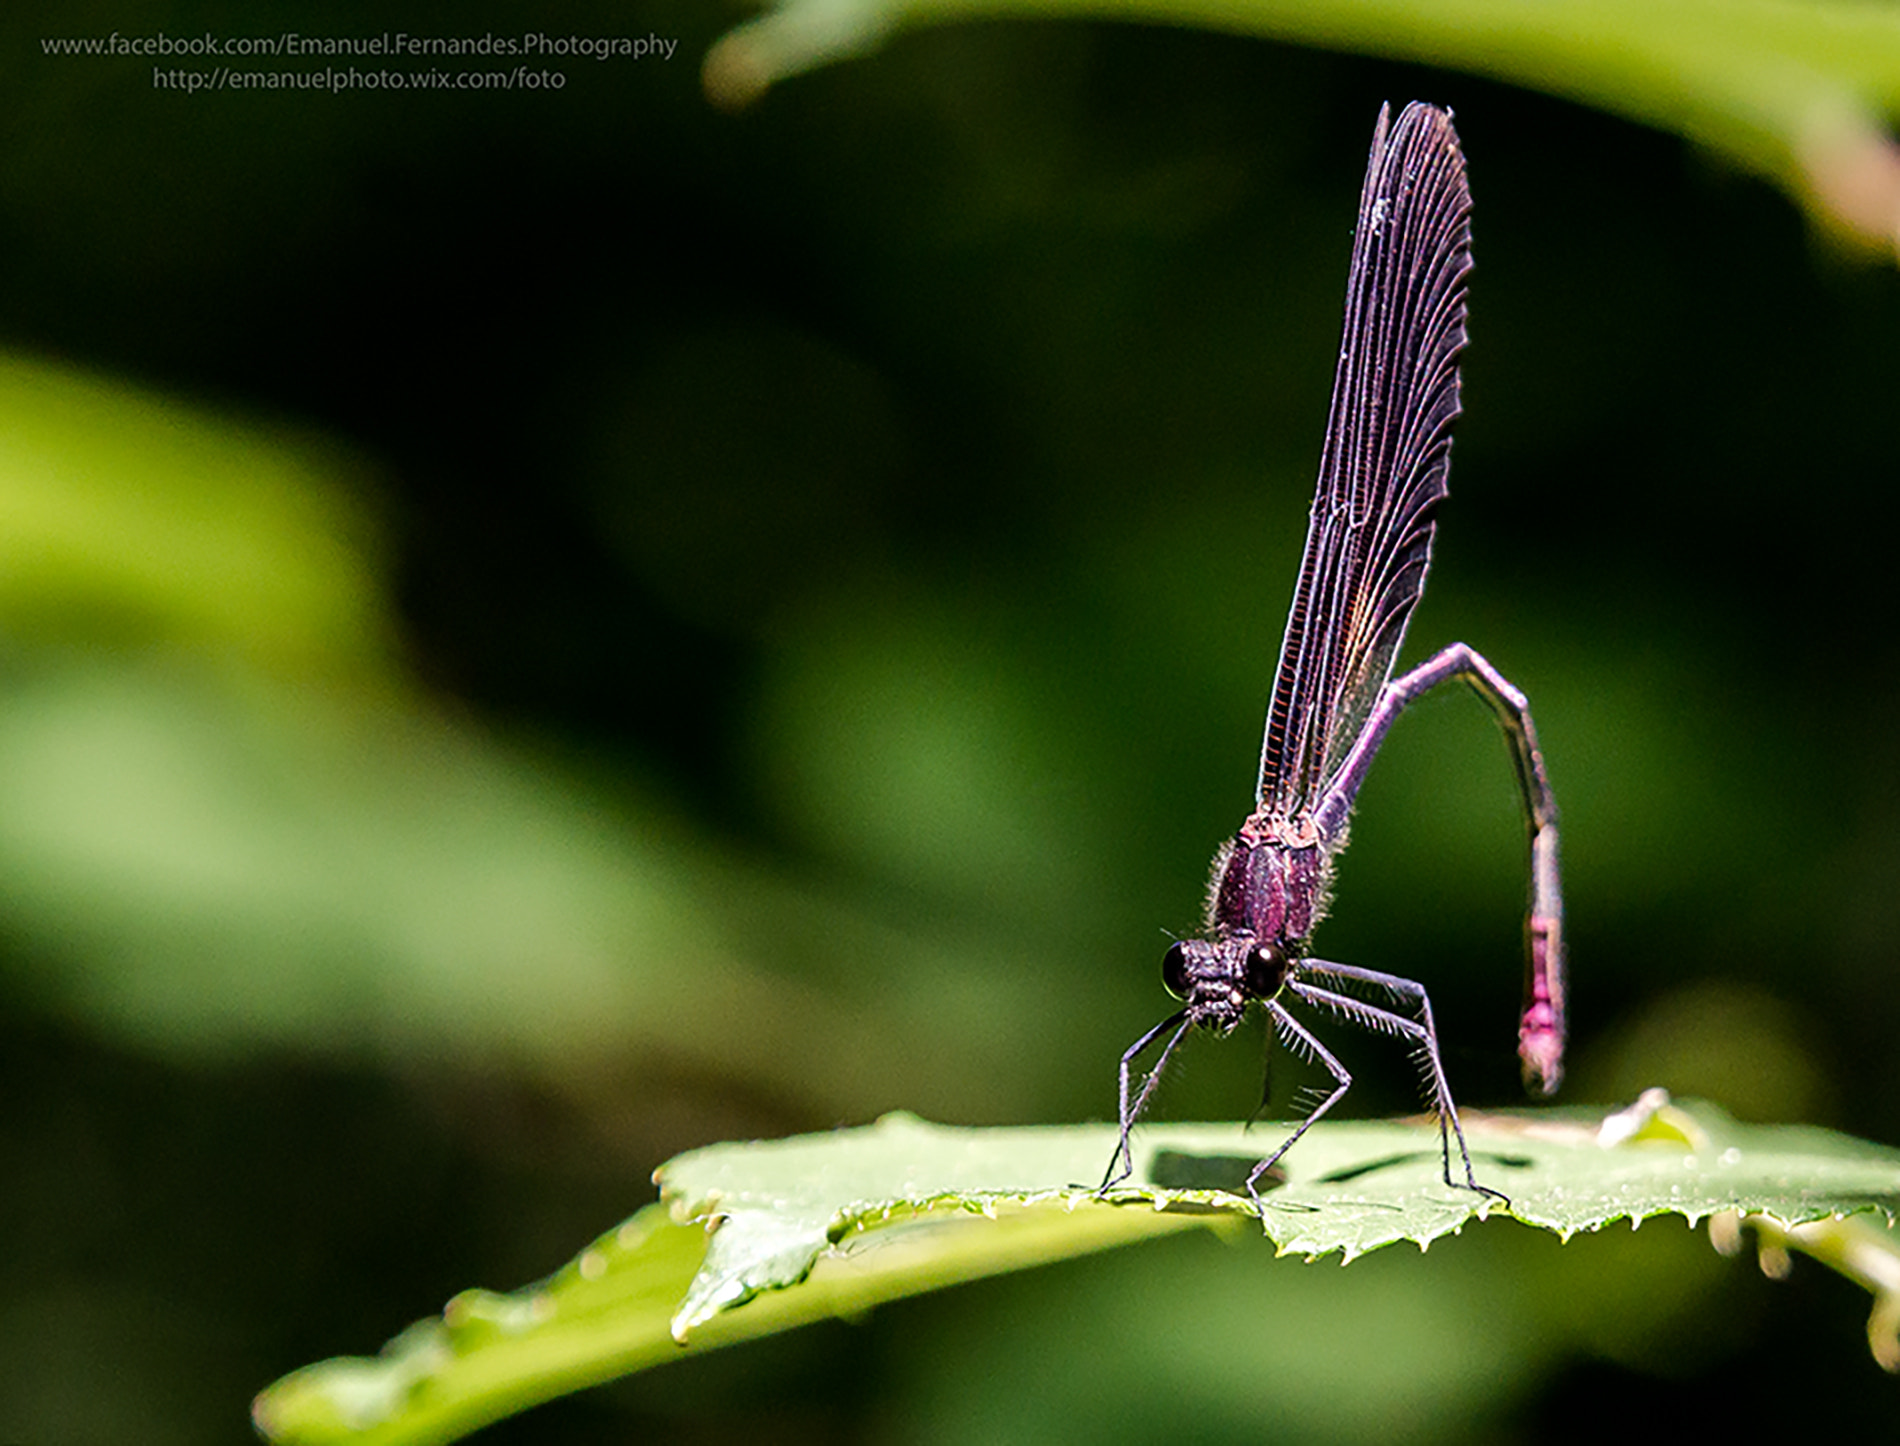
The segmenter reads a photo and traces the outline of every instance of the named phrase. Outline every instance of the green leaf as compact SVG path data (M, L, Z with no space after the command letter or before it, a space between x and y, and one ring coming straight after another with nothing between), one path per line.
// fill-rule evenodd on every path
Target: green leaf
M857 1314L883 1301L1200 1225L1244 1236L1256 1229L1242 1183L1276 1126L1146 1126L1137 1135L1137 1176L1105 1202L1093 1190L1117 1143L1113 1126L964 1130L893 1114L870 1127L780 1141L717 1145L676 1158L657 1174L663 1196L546 1281L508 1296L472 1290L396 1339L378 1359L320 1362L266 1389L253 1408L258 1427L274 1442L443 1442L542 1399L672 1359L820 1319ZM1889 1234L1844 1217L1900 1209L1900 1153L1815 1128L1741 1126L1707 1104L1675 1105L1653 1090L1634 1108L1605 1117L1581 1110L1464 1117L1479 1178L1510 1195L1510 1206L1444 1184L1437 1130L1421 1122L1322 1123L1285 1160L1285 1178L1265 1191L1260 1223L1281 1254L1354 1256L1405 1239L1424 1247L1475 1219L1505 1215L1563 1236L1663 1214L1721 1221L1717 1243L1732 1244L1742 1222L1762 1230L1769 1250L1801 1249L1851 1274L1877 1293L1871 1333L1883 1362L1900 1354L1891 1334L1900 1295L1900 1253Z
M226 654L287 673L360 679L382 675L395 652L395 626L379 585L375 528L356 495L363 468L317 439L209 415L172 399L45 362L0 354L0 411L9 421L0 439L0 602L11 640L51 641L90 649L184 638L198 652Z
M974 18L1115 19L1199 27L1451 67L1567 97L1695 140L1780 183L1845 240L1890 250L1900 244L1900 152L1890 143L1881 119L1900 109L1900 10L1846 0L1590 0L1445 0L1426 6L1403 0L783 0L766 14L732 32L708 53L703 74L709 96L722 105L744 105L777 80L875 49L900 29Z

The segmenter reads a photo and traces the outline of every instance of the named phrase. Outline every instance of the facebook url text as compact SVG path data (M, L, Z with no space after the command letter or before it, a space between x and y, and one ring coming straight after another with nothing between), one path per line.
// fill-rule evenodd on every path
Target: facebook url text
M162 31L148 35L124 35L116 31L104 36L41 38L42 55L74 57L308 58L364 58L429 59L438 58L659 59L671 60L679 40L650 33L644 36L561 36L532 31L518 35L420 36L397 31L365 36L314 36L293 32L256 36L221 36L208 32L194 36L173 36Z

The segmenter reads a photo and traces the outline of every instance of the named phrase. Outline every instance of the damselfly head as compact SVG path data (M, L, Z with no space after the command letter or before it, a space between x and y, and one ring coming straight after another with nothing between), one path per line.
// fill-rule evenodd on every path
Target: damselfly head
M1216 941L1186 940L1172 944L1163 959L1162 979L1169 992L1186 1003L1185 1015L1193 1024L1221 1035L1229 1034L1241 1022L1250 1001L1270 999L1278 993L1290 967L1290 955L1284 947L1247 936L1235 936Z

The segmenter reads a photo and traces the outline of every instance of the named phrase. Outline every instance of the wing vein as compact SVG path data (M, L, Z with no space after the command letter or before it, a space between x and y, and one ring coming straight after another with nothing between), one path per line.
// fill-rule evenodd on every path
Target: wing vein
M1388 680L1428 570L1438 504L1446 494L1451 428L1460 411L1458 357L1465 343L1465 293L1470 264L1469 195L1462 156L1448 112L1414 102L1392 126L1384 109L1375 131L1354 239L1340 352L1303 558L1285 633L1264 737L1258 795L1260 811L1284 818L1299 818L1322 798Z

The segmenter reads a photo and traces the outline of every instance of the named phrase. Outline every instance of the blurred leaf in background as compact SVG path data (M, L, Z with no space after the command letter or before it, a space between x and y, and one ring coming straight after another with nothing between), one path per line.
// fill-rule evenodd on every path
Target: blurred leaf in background
M1107 1116L1116 1056L1154 1018L1166 932L1193 926L1211 849L1243 810L1317 455L1359 169L1377 104L1424 97L1456 108L1477 195L1473 338L1451 496L1415 648L1467 638L1531 694L1567 821L1580 1102L1644 1085L1761 1091L1737 1110L1900 1140L1894 615L1888 592L1900 279L1819 242L1784 196L1681 139L1469 74L1164 28L1074 24L946 26L778 88L738 118L705 105L697 65L736 11L571 6L575 34L670 36L675 57L551 62L560 90L187 94L155 86L150 61L47 55L46 36L257 31L240 6L143 4L95 14L25 6L0 21L0 881L0 1229L0 1435L48 1442L241 1440L251 1392L301 1362L368 1347L466 1285L531 1280L651 1196L650 1169L694 1144L861 1122L900 1105L960 1124ZM1236 1439L1469 1434L1559 1442L1652 1419L1643 1404L1694 1386L1710 1422L1845 1432L1893 1398L1866 1360L1851 1286L1769 1286L1641 1235L1627 1270L1610 1238L1511 1256L1460 1241L1342 1278L1188 1241L908 1303L550 1406L493 1439L588 1440L661 1425L680 1436L1092 1436L1116 1406ZM1461 1101L1510 1104L1523 862L1510 774L1482 711L1453 696L1405 719L1366 786L1325 950L1430 984ZM346 5L297 20L308 34L516 34L519 8ZM1233 1118L1257 1097L1258 1043L1193 1050L1161 1113ZM1559 1301L1602 1329L1527 1354L1476 1326L1487 1302ZM1365 1114L1414 1105L1408 1062L1377 1039L1344 1045ZM1423 1352L1358 1375L1371 1318ZM1806 1389L1763 1400L1766 1365Z

